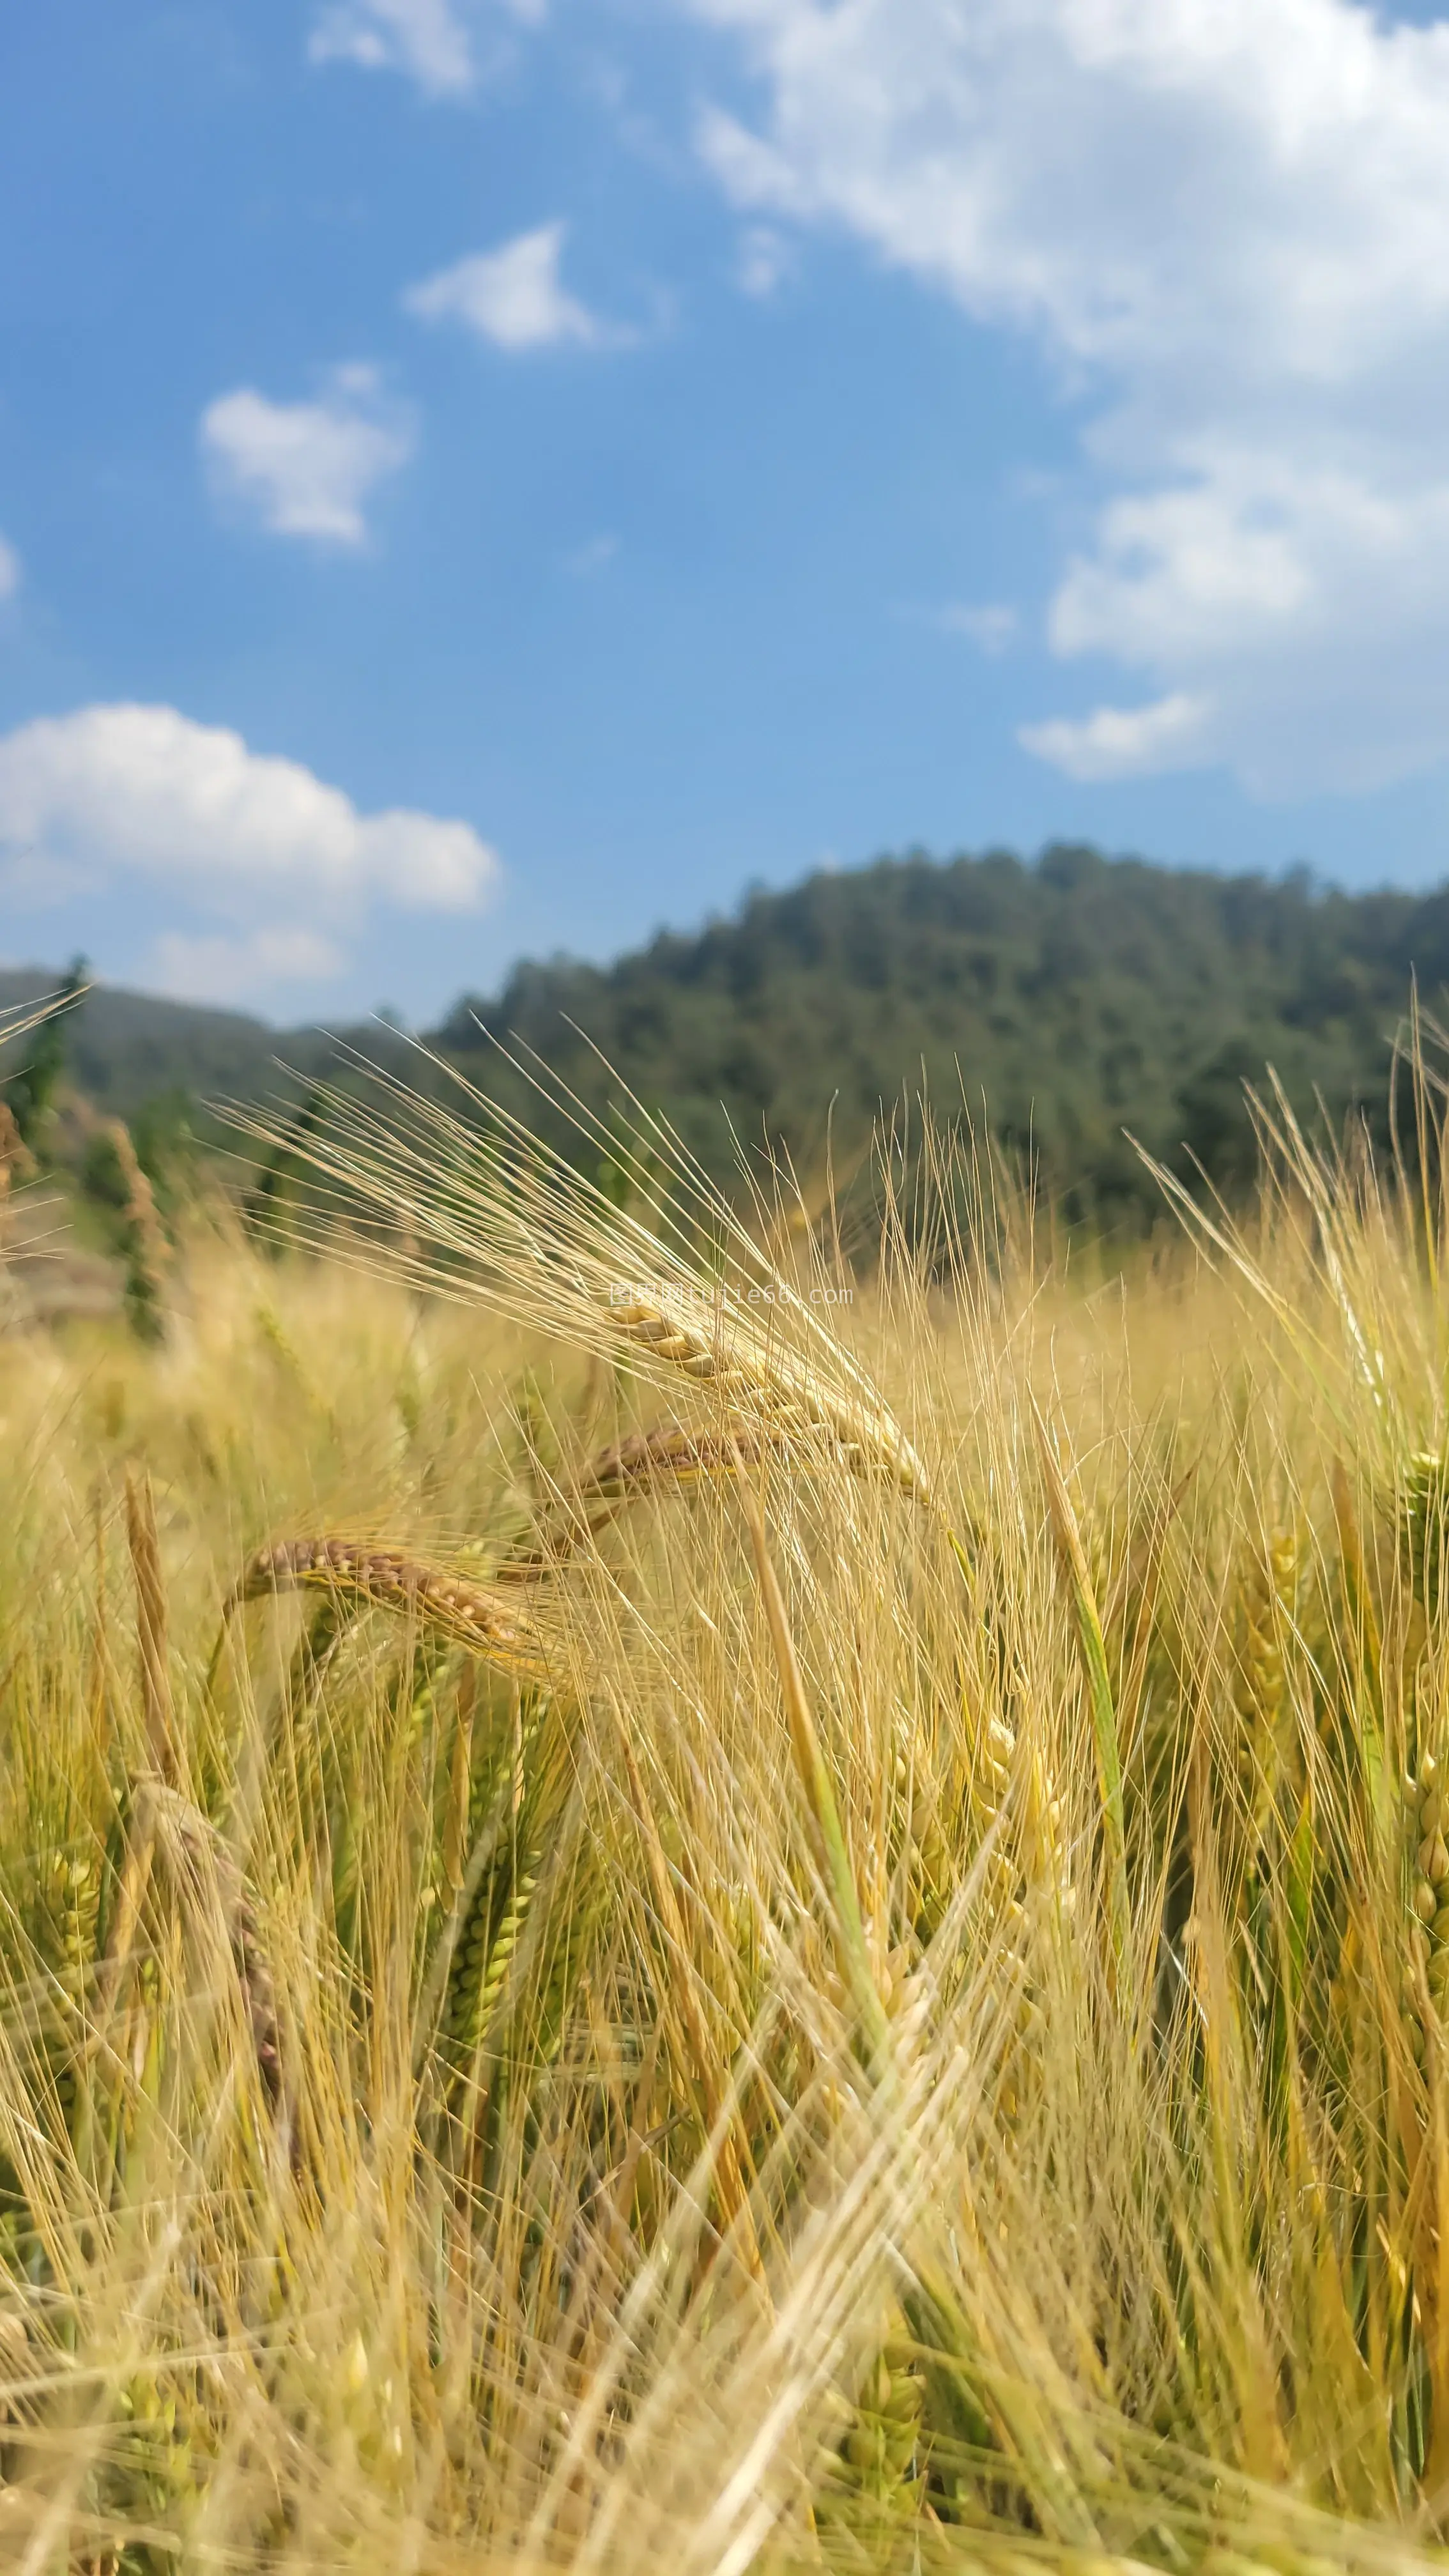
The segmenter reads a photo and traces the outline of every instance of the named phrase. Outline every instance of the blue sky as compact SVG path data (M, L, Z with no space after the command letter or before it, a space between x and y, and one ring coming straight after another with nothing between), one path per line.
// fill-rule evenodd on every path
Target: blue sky
M137 0L50 0L0 30L0 958L57 960L80 946L108 977L300 1018L391 1002L421 1020L531 951L609 952L734 903L743 887L909 845L1035 847L1057 833L1214 866L1309 863L1346 883L1429 883L1449 873L1449 35L1431 7L1372 12L1343 0Z

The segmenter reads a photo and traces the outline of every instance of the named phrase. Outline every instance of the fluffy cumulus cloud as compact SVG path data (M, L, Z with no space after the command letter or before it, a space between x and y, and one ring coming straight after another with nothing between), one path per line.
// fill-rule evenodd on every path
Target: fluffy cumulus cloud
M1101 707L1084 719L1051 719L1021 728L1024 746L1077 780L1088 783L1188 766L1205 757L1211 710L1205 701L1179 691L1137 708Z
M480 74L479 21L482 13L465 0L328 0L313 22L307 50L314 63L345 62L370 70L392 70L411 78L426 93L436 96L465 94L473 88ZM524 23L537 23L544 14L545 0L499 0L503 15Z
M495 250L469 255L409 289L404 299L406 309L421 320L456 322L507 352L523 352L564 345L598 346L615 335L564 288L560 271L567 227L560 220L519 235Z
M384 398L375 370L363 365L335 369L317 400L279 404L250 386L217 397L204 411L199 429L202 450L218 495L253 514L272 533L349 548L361 547L367 539L366 505L377 484L409 461L415 437L409 418Z
M294 981L316 984L342 972L350 961L350 942L378 907L460 913L477 909L495 888L498 860L469 824L404 808L367 814L297 761L256 753L232 730L198 724L169 706L94 705L57 718L35 719L0 739L0 883L35 905L126 882L162 888L196 925L170 933L153 965L170 988L230 998Z
M1395 25L1354 0L678 0L739 38L757 86L746 113L708 112L701 147L732 199L751 218L843 228L885 262L953 296L973 318L1034 333L1086 415L1084 469L1100 498L1049 608L1049 639L1060 656L1106 658L1134 678L1084 719L1048 716L1027 733L1030 748L1080 777L1122 776L1224 760L1260 790L1375 784L1432 764L1449 752L1449 260L1449 24Z

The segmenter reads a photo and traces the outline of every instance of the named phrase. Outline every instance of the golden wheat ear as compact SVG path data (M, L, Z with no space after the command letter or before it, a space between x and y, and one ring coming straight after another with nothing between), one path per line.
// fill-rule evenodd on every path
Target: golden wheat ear
M880 1477L884 1464L857 1444L805 1439L785 1426L740 1419L702 1429L674 1423L631 1436L598 1452L539 1522L531 1539L500 1563L495 1580L508 1586L530 1582L558 1571L624 1513L633 1501L658 1493L722 1481L733 1475L737 1459L752 1468L768 1457L799 1475L835 1462L863 1478Z
M778 1269L728 1198L713 1185L666 1123L630 1102L632 1124L606 1135L581 1104L551 1092L541 1069L514 1064L584 1146L618 1148L620 1131L632 1138L634 1164L654 1175L640 1215L622 1206L519 1118L473 1089L454 1066L421 1050L430 1071L462 1095L462 1115L358 1060L368 1090L320 1089L318 1123L296 1151L313 1176L317 1204L300 1231L319 1248L456 1302L481 1305L529 1332L549 1335L665 1392L690 1384L741 1421L807 1442L823 1438L889 1476L925 1508L940 1512L926 1467L878 1388L832 1324L829 1308ZM280 1125L240 1109L228 1115L245 1134L276 1152L284 1138Z
M333 1536L286 1540L260 1550L249 1560L227 1603L228 1612L245 1603L292 1590L321 1590L357 1603L415 1617L501 1668L534 1680L546 1677L547 1658L541 1637L512 1600L503 1602L483 1586L398 1550Z

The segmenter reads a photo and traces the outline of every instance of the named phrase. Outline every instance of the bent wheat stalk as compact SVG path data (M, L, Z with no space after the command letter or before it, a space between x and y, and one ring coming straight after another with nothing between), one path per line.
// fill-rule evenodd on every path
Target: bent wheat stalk
M530 1546L518 1550L500 1563L495 1580L512 1585L531 1582L556 1571L601 1534L636 1499L666 1488L684 1488L730 1476L737 1458L752 1466L768 1453L793 1472L807 1472L812 1466L834 1461L863 1476L882 1473L882 1464L859 1446L798 1438L785 1426L739 1421L715 1429L698 1429L675 1423L631 1436L600 1451L540 1523Z
M945 1521L924 1464L865 1369L850 1355L815 1303L780 1272L666 1124L635 1107L640 1170L646 1148L665 1168L670 1195L654 1190L650 1224L618 1205L510 1112L473 1089L454 1067L422 1050L428 1065L464 1094L473 1124L369 1065L368 1097L332 1087L317 1094L327 1114L303 1148L321 1204L300 1230L333 1253L455 1301L482 1304L511 1321L593 1353L658 1387L687 1378L725 1398L731 1413L797 1438L825 1431L851 1455L887 1469L910 1496ZM237 1110L232 1123L275 1151L281 1139L277 1124ZM581 1103L553 1101L587 1143L601 1141ZM358 1209L371 1210L387 1227L387 1240L357 1241ZM339 1240L337 1216L348 1218L353 1236Z
M249 1561L225 1606L228 1614L243 1603L286 1591L309 1589L349 1595L362 1605L411 1613L502 1668L536 1680L547 1676L547 1659L542 1639L512 1603L500 1604L483 1586L397 1550L327 1536L286 1541L259 1550Z

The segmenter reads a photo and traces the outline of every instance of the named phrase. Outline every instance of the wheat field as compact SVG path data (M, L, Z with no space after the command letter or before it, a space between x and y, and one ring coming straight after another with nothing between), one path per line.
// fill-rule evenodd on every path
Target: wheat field
M1306 1139L1268 1093L1259 1203L1237 1219L1165 1181L1162 1230L1116 1263L1053 1242L1015 1180L962 1130L882 1138L868 1230L778 1176L726 1206L647 1118L595 1168L388 1087L338 1094L307 1140L313 1182L286 1247L256 1245L220 1199L190 1212L172 1258L161 1339L106 1321L0 1338L0 2563L18 2570L515 2571L1073 2570L1292 2576L1437 2563L1449 2501L1449 1667L1446 1224L1435 1077L1420 1059L1400 1162Z

